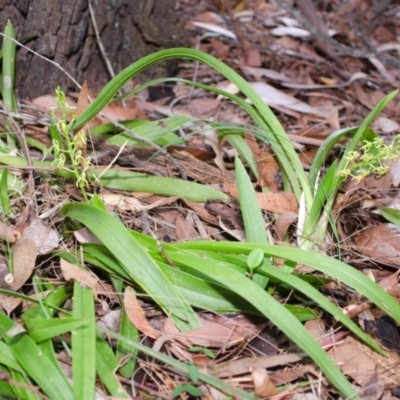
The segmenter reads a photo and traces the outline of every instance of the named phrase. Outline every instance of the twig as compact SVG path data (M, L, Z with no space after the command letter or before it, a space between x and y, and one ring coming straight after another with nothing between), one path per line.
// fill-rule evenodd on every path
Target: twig
M105 61L106 67L111 78L115 77L115 72L109 59L106 53L98 28L91 0L89 0L89 11L96 38L96 41L102 56L104 63Z
M59 64L40 54L31 49L23 44L17 40L14 39L7 36L8 39L14 42L21 47L25 49L29 52L48 62L53 65L57 68L61 70L80 90L82 88L80 84ZM1 31L0 33L1 36L6 37Z

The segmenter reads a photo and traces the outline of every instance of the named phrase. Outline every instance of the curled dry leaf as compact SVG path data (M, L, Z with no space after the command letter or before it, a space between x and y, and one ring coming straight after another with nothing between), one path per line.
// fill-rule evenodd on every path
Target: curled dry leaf
M180 339L188 342L192 345L196 345L205 347L220 348L225 349L244 341L254 336L260 332L261 327L256 325L244 316L238 316L234 318L230 318L220 315L209 315L205 316L199 316L202 326L188 332L181 333L175 326L170 318L166 318L163 323L163 333L176 339Z
M255 153L258 170L260 174L259 180L259 184L264 187L269 187L273 192L277 192L279 189L279 185L277 179L280 168L274 156L273 156L269 147L263 147L256 155Z
M38 218L34 218L30 223L30 224L24 231L21 239L30 239L35 243L40 254L45 254L51 251L57 247L59 243L60 238L57 232L53 229L44 225L42 221Z
M287 212L280 214L276 220L274 226L278 241L283 241L284 238L289 227L296 222L298 218L298 214L295 212Z
M13 297L9 295L6 295L0 294L0 306L7 314L8 315L21 304L23 300L21 298Z
M396 225L388 223L384 223L366 229L357 234L354 243L358 251L362 254L369 257L376 262L392 266L400 267L400 230Z
M262 368L255 368L251 373L254 385L255 395L261 397L270 397L278 393L275 386L271 381L267 370Z
M398 354L393 352L395 360L390 356L387 358L375 353L366 346L349 336L344 343L328 351L328 353L335 361L344 374L351 377L361 388L359 394L362 399L371 400L377 400L381 398L383 391L385 381L389 384L389 380L393 379L393 375L400 376L398 369L400 358ZM397 376L396 381L400 380ZM386 359L382 365L383 359Z
M36 258L38 254L38 250L36 245L34 241L30 239L25 238L20 240L14 245L13 250L13 268L14 282L12 286L12 290L17 290L21 288L29 278L34 270Z
M157 339L161 334L160 332L156 330L151 326L146 318L145 314L137 299L135 292L131 287L127 286L125 290L124 297L124 305L127 315L129 319L136 328L141 332L153 339Z
M319 108L310 106L309 104L305 103L286 93L277 89L274 87L263 82L249 82L249 84L257 93L269 106L274 108L281 107L286 109L308 114L311 114L325 118L328 115L327 111Z
M107 208L112 209L116 207L120 210L127 210L137 212L144 211L148 211L154 208L166 205L172 203L178 199L178 196L170 197L161 197L157 200L148 205L142 204L138 198L130 196L124 196L119 194L111 193L103 193L101 196L102 199Z
M110 310L95 324L97 325L110 330L114 332L118 333L120 328L121 314L121 310Z
M74 280L78 282L82 285L86 286L92 289L96 292L99 288L99 284L98 279L93 276L87 271L61 258L60 261L60 267L63 273L64 279L67 281Z
M233 377L238 375L242 375L250 372L252 368L273 368L280 365L285 365L299 362L305 356L300 354L279 354L281 355L251 357L228 361L217 364L211 365L207 367L207 372L216 377L221 378Z

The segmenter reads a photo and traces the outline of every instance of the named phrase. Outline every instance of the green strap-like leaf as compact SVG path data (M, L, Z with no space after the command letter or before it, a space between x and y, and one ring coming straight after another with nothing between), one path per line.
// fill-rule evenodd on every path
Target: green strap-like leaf
M59 371L41 350L35 342L25 333L20 333L11 337L9 333L15 326L14 322L4 314L0 312L0 335L9 347L15 358L30 378L35 381L47 396L52 399L68 399L73 400L73 396L71 387L65 375L59 372Z
M187 302L186 302L167 277L145 250L140 245L123 225L108 213L86 204L81 204L71 203L64 207L62 212L69 217L77 220L86 225L108 249L120 263L133 282L135 282L163 308L167 315L171 315L180 330L185 330L193 329L200 324L196 315Z

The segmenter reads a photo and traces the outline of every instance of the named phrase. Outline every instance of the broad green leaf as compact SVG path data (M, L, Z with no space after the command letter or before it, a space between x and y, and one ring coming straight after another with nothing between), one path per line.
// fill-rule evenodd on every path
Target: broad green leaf
M125 341L118 340L116 346L116 355L118 359L123 365L119 369L119 374L120 374L127 379L131 379L135 371L137 354L137 349ZM122 306L120 322L120 334L130 340L139 342L140 338L138 329L132 324L127 315L124 304L124 300L122 295L123 291L123 283L121 279L113 277L111 279L115 291Z
M122 224L106 212L98 209L86 204L80 204L72 203L63 207L62 213L71 218L79 221L88 227L97 238L107 247L110 252L119 262L121 266L129 277L131 281L135 282L163 308L167 315L171 315L176 325L183 331L195 328L199 326L199 321L195 313L156 263L140 245Z
M400 305L386 292L379 286L359 271L345 263L330 257L314 252L291 247L245 243L217 242L208 242L207 246L208 250L212 249L217 252L236 253L243 253L247 254L256 248L261 248L266 256L275 257L290 260L299 264L304 264L329 276L349 286L366 297L394 319L400 324ZM194 242L174 243L173 247L179 249L201 249L202 244Z
M24 373L23 369L15 358L12 352L7 344L2 341L0 341L0 364L1 364L9 368L21 373Z
M130 379L133 375L136 365L137 349L125 342L119 341L117 342L116 353L120 360L124 359L124 363L119 370L119 373L126 378ZM124 308L121 312L120 333L131 340L138 341L140 340L139 333L136 327L132 323L129 319Z
M259 267L264 258L264 254L262 250L260 249L255 249L249 253L247 260L247 264L250 270L252 271L256 268Z
M128 399L130 398L126 392L123 388L117 377L115 373L119 366L119 362L109 345L98 332L96 335L96 370L99 377L101 381L107 389L114 400L114 398L119 399ZM131 378L132 376L128 377Z
M387 207L380 207L379 210L381 214L385 219L394 224L398 227L400 227L400 210L394 209Z
M24 322L28 330L29 335L36 343L41 342L55 337L71 331L77 329L88 322L81 319L66 317L68 318L64 318L38 319L40 318L33 319L29 319L25 318Z
M185 143L180 137L173 133L173 131L177 130L192 122L196 121L196 119L192 117L179 115L160 120L152 121L142 121L134 127L127 127L130 129L138 136L151 140L156 141L163 146L185 144ZM138 145L142 144L125 132L122 133L115 135L107 141L108 143L119 146L124 144L127 140L129 144Z
M266 244L268 243L265 222L252 184L248 175L238 156L235 160L235 167L241 214L243 218L247 240L248 242L255 243L261 243ZM257 272L252 275L252 280L262 287L265 288L268 282L268 278L257 273Z
M246 142L242 136L238 135L229 134L223 137L237 150L237 151L245 163L251 170L255 178L259 178L259 173L257 167L255 158L253 153Z
M41 389L49 398L64 399L69 399L73 400L74 397L72 393L71 387L65 375L59 373L59 371L29 336L25 333L21 333L11 337L9 333L15 326L14 322L2 313L0 313L0 335L9 347L15 358L30 378L36 382Z
M111 169L103 172L100 168L92 172L96 176L100 177L100 181L103 186L113 189L128 191L142 192L158 194L168 196L180 196L193 201L204 202L210 199L224 200L225 201L229 200L229 196L217 190L204 185L178 179L159 176L154 176L125 170Z
M314 360L334 386L345 396L357 398L355 390L332 360L299 321L286 309L276 300L253 281L245 277L234 270L229 268L215 268L213 262L194 255L189 252L173 250L174 246L165 245L165 249L169 257L173 262L201 272L202 274L235 292L239 296L246 300L256 308L272 322ZM273 246L257 244L252 246L246 244L248 248L256 246L262 249L278 246ZM242 245L242 243L228 243L233 247L238 244Z
M298 157L282 126L272 111L248 83L227 65L213 57L198 50L175 48L157 52L143 58L132 64L118 74L105 86L96 99L79 117L68 126L71 131L81 127L96 116L113 98L123 85L140 72L154 63L173 58L186 58L208 64L222 74L231 82L236 85L239 89L252 103L253 107L248 109L250 114L260 127L262 133L269 141L281 165L284 179L289 181L294 193L299 201L302 191L304 193L308 210L312 202L312 193L307 177Z
M5 109L11 111L17 111L17 104L15 95L14 90L14 86L16 47L15 37L16 38L14 27L11 21L8 20L4 29L4 34L2 44L3 57L2 58L2 75L3 79L2 81L3 85L2 86L3 104Z
M86 324L75 329L71 333L72 355L72 370L74 399L93 399L95 392L96 364L96 335L95 320L94 297L92 288L82 286L79 282L74 282L73 311L73 318L86 320Z

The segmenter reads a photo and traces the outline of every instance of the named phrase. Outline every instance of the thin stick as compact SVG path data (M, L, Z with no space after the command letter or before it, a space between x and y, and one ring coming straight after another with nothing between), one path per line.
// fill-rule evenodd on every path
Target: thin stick
M53 65L64 73L79 89L82 89L81 85L59 64L45 57L26 46L17 40L9 37L0 32L0 36L6 37L10 40L14 42L18 45L23 48L42 59L48 62Z

